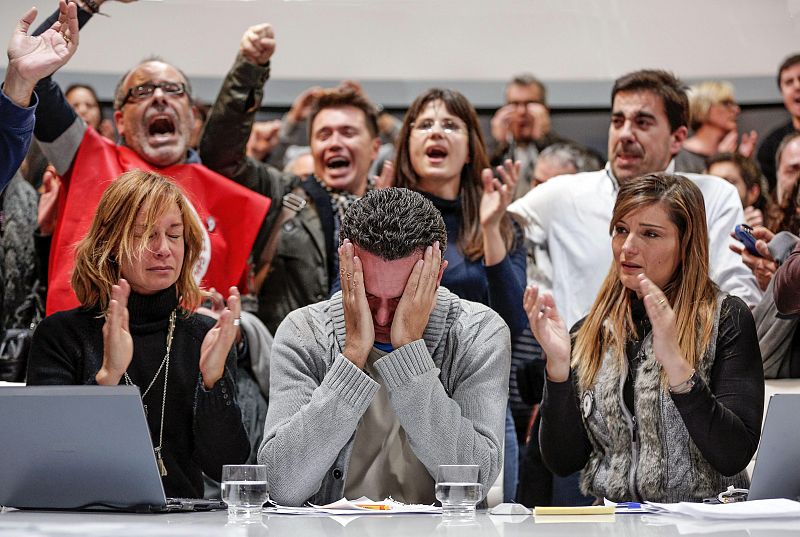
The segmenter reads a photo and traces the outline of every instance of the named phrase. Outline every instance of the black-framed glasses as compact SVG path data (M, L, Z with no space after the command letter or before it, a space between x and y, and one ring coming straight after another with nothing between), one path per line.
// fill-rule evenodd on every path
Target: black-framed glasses
M139 101L148 98L153 95L156 89L160 88L164 94L174 96L180 96L186 94L187 89L185 83L169 82L157 82L159 83L148 82L129 89L120 107L132 101Z

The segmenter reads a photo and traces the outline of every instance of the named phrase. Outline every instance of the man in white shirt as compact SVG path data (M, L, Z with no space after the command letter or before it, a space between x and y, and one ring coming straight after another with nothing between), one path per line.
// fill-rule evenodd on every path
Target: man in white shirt
M668 72L642 69L617 79L612 90L612 115L609 129L608 162L604 170L556 177L534 189L509 207L509 211L522 218L527 237L545 238L552 265L552 283L554 299L568 327L587 314L612 263L609 225L619 183L653 172L674 172L673 158L680 149L688 133L688 101L683 84ZM738 296L751 306L760 302L761 294L753 276L737 255L728 248L729 234L736 224L744 222L743 210L735 188L724 180L713 176L684 173L703 191L709 230L711 277L722 290Z

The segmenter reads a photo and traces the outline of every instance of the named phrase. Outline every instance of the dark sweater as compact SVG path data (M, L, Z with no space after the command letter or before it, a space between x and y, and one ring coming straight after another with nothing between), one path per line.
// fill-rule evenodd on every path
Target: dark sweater
M521 333L527 324L527 318L522 307L522 299L526 277L526 252L521 231L514 223L516 237L512 248L501 262L491 266L485 266L483 259L472 261L465 257L458 244L462 216L460 199L446 200L421 191L442 214L447 231L448 243L443 259L448 261L448 266L443 275L441 284L460 298L484 304L497 312L509 327L512 339Z
M199 369L200 348L205 335L214 325L214 319L197 314L189 315L179 309L170 358L162 453L168 474L163 479L166 495L172 497L203 497L203 472L220 481L222 465L243 463L247 459L250 448L236 399L234 371L236 367L234 350L229 353L224 376L209 391L204 388ZM102 366L103 352L102 330L104 319L98 309L76 309L57 313L46 318L39 324L34 334L30 356L28 385L43 385L96 384L95 375ZM128 304L130 330L134 345L132 361L127 371L132 381L144 392L164 358L170 313L178 306L174 286L154 295L146 296L131 293ZM142 402L148 407L147 419L154 446L158 445L164 383L163 370Z
M737 297L729 296L723 301L715 359L708 384L700 380L687 394L673 394L672 398L693 441L708 462L723 475L732 475L745 467L755 452L760 435L764 395L763 371L754 320L747 306ZM568 475L583 468L588 461L592 447L582 421L577 392L572 373L570 379L560 383L547 380L541 411L540 443L543 460L549 469L559 475ZM632 306L632 317L637 329L638 339L626 344L626 357L632 370L642 339L652 330L643 305L638 299ZM623 390L626 405L632 412L633 402L632 379L629 375ZM580 325L581 321L572 328L573 334Z

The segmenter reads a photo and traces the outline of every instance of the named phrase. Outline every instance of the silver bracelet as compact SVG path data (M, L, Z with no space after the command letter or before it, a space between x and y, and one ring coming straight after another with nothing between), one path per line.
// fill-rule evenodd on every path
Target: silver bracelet
M673 394L684 394L689 392L697 382L696 374L696 370L693 369L690 376L684 381L676 385L669 385L669 392Z

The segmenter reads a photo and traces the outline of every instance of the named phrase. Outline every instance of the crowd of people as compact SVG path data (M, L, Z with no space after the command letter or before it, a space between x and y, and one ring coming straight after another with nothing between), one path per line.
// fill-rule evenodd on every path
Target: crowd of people
M270 23L248 27L214 104L201 108L183 71L158 56L147 57L122 75L114 93L112 119L106 119L92 86L76 84L63 91L50 76L76 53L81 28L99 12L104 0L61 0L55 13L31 33L35 8L20 19L8 47L9 62L0 97L0 183L2 192L0 371L1 379L38 384L138 385L167 496L208 495L223 465L256 461L267 466L272 500L296 506L362 496L432 504L436 471L440 464L476 464L485 493L502 473L503 499L533 505L584 504L598 500L700 501L731 486L742 487L760 436L765 378L800 377L800 292L800 53L780 64L777 81L791 121L770 133L739 133L733 85L712 80L687 89L674 74L650 68L623 74L613 83L606 157L552 131L545 84L528 73L513 77L485 135L470 100L452 88L431 88L415 98L401 120L378 109L357 81L303 91L280 121L257 121L277 42Z

